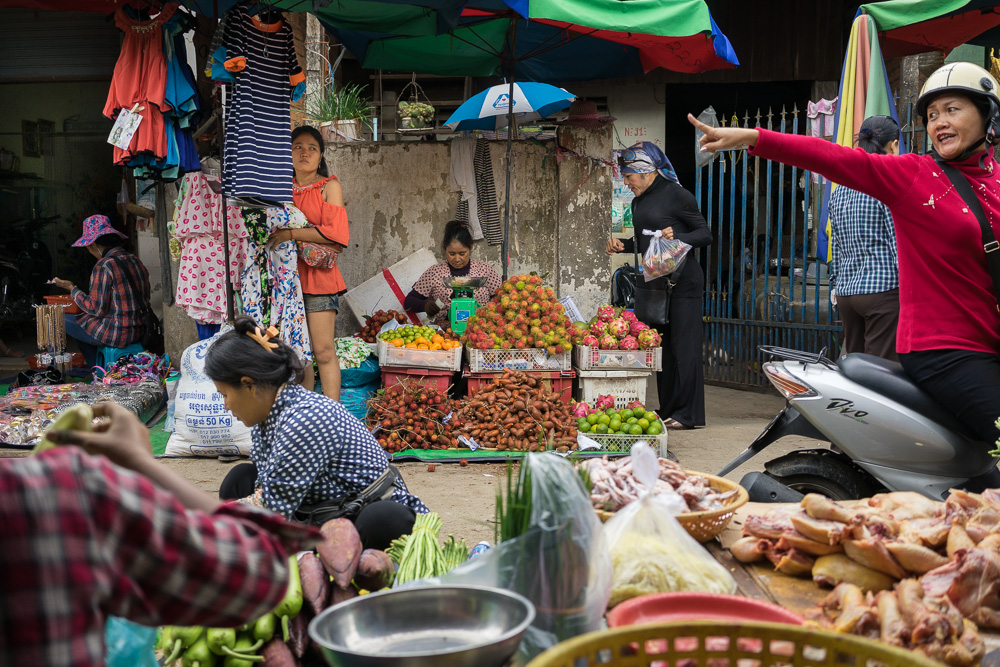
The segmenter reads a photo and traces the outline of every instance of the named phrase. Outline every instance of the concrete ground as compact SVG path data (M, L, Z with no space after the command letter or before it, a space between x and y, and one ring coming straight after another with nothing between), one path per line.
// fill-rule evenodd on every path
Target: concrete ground
M471 463L467 466L437 463L432 473L424 463L403 463L398 466L410 489L443 518L443 533L465 539L470 546L481 540L493 541L495 499L499 486L505 478L506 465L493 463ZM773 390L765 394L712 386L706 386L707 427L669 433L668 447L685 468L714 474L753 441L784 404L784 400ZM163 463L177 470L207 491L217 494L220 482L233 464L211 459L162 459ZM738 481L747 471L762 470L763 461L805 446L815 447L817 443L806 438L789 437L728 475L728 479Z

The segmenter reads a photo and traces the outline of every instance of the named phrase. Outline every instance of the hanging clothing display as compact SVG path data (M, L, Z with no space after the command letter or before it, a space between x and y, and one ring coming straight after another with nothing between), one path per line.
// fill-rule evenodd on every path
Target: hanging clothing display
M298 255L294 241L286 241L269 250L266 246L268 237L278 229L299 229L309 226L305 215L293 205L263 209L242 208L242 213L249 240L249 260L242 273L240 293L244 313L265 327L273 325L280 330L280 339L291 347L303 361L311 362L312 354L306 321L302 290L298 272Z
M489 245L502 245L503 233L499 211L497 206L494 182L492 160L488 141L477 137L473 162L476 196L472 198L466 198L464 194L460 196L455 219L471 224L472 220L470 205L475 204L479 229Z
M223 191L229 197L256 198L270 202L291 203L293 174L290 131L290 102L303 92L305 78L296 56L291 28L282 20L272 23L265 23L249 13L245 6L236 6L227 14L225 35L223 41L226 52L226 69L237 74L234 96L226 110Z
M228 222L230 264L229 277L235 289L239 289L244 267L248 264L249 241L242 214L238 207L226 205L224 213L222 195L213 190L206 176L200 172L192 172L185 175L179 185L174 217L170 227L173 251L180 260L175 303L197 322L207 324L220 324L224 322L227 310L227 298L225 278L225 255L223 243L223 218Z
M149 154L138 155L127 163L134 169L134 176L147 178L158 177L168 180L174 180L184 173L201 169L196 146L190 130L199 117L200 104L193 74L186 60L186 46L183 33L191 27L192 17L179 11L163 25L163 50L167 68L164 96L165 106L169 107L163 114L168 153L160 160Z
M140 20L130 15L130 9L121 4L114 12L116 26L125 32L120 56L115 66L112 82L102 115L114 120L122 109L135 109L142 119L127 149L114 148L114 164L124 164L137 155L147 152L159 160L167 157L167 140L164 124L163 111L171 109L165 98L167 64L164 56L162 27L177 11L179 3L171 2L164 5L159 14L147 20Z

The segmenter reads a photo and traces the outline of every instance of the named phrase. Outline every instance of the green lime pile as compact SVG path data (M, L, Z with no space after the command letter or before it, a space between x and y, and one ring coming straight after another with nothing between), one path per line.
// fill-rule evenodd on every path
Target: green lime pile
M618 410L611 408L603 412L597 411L586 416L578 418L577 423L578 430L583 433L604 434L639 435L659 435L663 433L663 424L655 413L636 405L636 408L629 408Z
M391 341L398 338L403 340L405 344L416 342L416 339L422 337L428 341L436 334L441 334L438 329L428 326L419 326L408 325L383 332L378 335L378 338L384 341Z

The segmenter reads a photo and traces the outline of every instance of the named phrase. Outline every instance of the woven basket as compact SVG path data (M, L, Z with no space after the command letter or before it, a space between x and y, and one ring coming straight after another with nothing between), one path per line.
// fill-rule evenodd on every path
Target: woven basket
M857 636L782 624L749 622L739 623L721 623L706 621L634 626L586 634L556 645L531 661L527 667L644 667L682 664L703 667L713 664L747 664L769 667L778 665L792 667L863 667L871 665L926 667L941 667L939 663L920 654Z
M736 494L728 499L724 507L714 510L677 514L676 519L687 532L698 541L703 543L711 540L718 536L725 528L737 510L748 501L748 493L741 485L713 475L696 471L686 470L687 475L699 475L708 479L710 487L722 492L737 490ZM605 522L615 514L602 510L595 509L600 519Z

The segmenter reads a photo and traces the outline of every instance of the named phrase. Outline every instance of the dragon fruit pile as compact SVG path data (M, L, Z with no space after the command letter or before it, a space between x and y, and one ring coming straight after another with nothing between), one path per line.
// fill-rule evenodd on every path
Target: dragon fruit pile
M658 332L638 320L632 311L619 309L608 304L598 307L597 315L589 322L575 322L570 331L575 344L607 350L625 350L652 349L661 345L661 338Z

